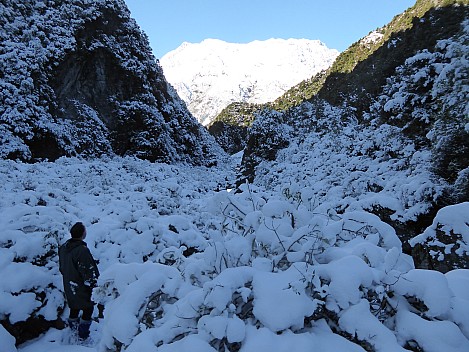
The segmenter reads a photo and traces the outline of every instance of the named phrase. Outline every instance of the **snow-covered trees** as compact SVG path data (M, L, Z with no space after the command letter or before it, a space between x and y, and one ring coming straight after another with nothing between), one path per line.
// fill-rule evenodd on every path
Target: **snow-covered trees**
M159 64L152 55L147 38L132 18L123 0L85 1L79 0L51 1L5 1L0 4L0 139L1 145L0 158L20 159L26 161L45 159L54 160L61 156L99 156L105 154L131 155L164 162L181 161L207 165L214 164L221 151L209 134L197 123L173 89L167 84Z
M396 74L389 78L387 84L383 89L383 94L380 98L383 109L381 118L390 124L399 126L404 134L415 140L418 146L431 149L433 156L434 172L453 186L449 202L456 202L467 199L469 161L467 157L469 149L469 135L465 127L469 122L469 108L467 102L469 94L469 54L468 40L469 22L465 21L462 26L461 34L450 39L439 41L432 52L425 50L406 60L405 64L397 68Z

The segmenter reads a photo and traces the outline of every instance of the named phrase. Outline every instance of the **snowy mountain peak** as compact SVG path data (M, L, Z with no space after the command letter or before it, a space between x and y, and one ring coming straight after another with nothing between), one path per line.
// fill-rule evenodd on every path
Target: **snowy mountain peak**
M207 39L199 43L190 43L184 42L181 46L165 55L160 61L167 79L175 88L194 116L205 125L209 124L226 106L233 102L264 103L274 100L281 95L291 87L321 71L328 68L339 54L337 50L328 48L325 44L318 40L298 39L279 39L274 38L263 41L258 40L248 43L230 43L215 39Z

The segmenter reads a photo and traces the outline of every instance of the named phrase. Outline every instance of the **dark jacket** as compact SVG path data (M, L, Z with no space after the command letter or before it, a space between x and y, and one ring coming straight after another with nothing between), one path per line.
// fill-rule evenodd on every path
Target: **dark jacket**
M91 254L85 242L79 239L71 238L59 248L59 269L63 277L63 282L65 294L69 307L73 309L85 309L94 306L91 297L92 290L95 286L99 273L96 263Z

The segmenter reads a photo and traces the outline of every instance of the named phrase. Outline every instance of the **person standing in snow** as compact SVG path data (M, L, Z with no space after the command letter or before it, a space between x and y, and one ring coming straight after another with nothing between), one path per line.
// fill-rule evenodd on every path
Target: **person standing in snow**
M59 269L63 277L63 282L66 299L70 309L70 314L68 320L69 325L72 331L78 331L78 336L83 340L88 338L90 334L90 326L94 307L94 303L91 299L92 289L96 286L96 282L99 275L97 265L84 241L86 237L86 229L82 222L76 222L70 230L71 238L59 248ZM79 312L82 311L81 319L79 319Z

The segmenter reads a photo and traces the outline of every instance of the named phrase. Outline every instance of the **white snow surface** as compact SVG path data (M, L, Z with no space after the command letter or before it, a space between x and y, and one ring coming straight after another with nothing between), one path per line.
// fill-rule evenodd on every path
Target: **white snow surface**
M284 187L267 189L257 185L243 185L241 194L222 189L226 181L234 178L231 167L206 168L151 163L131 158L104 159L91 161L64 158L52 163L25 164L0 160L0 277L0 316L19 321L38 313L52 320L59 316L60 308L65 307L62 318L66 319L68 310L64 301L61 277L58 271L57 247L69 238L68 230L75 221L83 221L88 229L87 243L101 270L98 286L93 293L94 300L105 305L104 318L93 322L91 340L85 345L74 345L68 330L51 329L44 335L17 348L9 333L0 326L0 344L8 352L58 351L81 352L116 350L119 344L122 351L217 351L238 346L240 351L364 351L364 345L377 351L399 351L416 342L427 351L467 351L469 347L469 283L469 270L459 269L446 274L414 269L412 259L403 253L395 230L357 205L341 215L333 211L340 202L333 196L318 206L314 188L304 185L290 193ZM406 175L394 176L393 183L405 185L412 194ZM367 194L372 198L391 199L385 188L382 193ZM295 169L284 164L286 183ZM318 173L315 183L330 182ZM452 219L442 210L438 218ZM190 247L196 252L190 255L184 251ZM356 202L366 203L364 194ZM36 294L46 295L42 302Z
M328 68L339 54L337 50L327 48L325 44L317 40L299 39L271 39L263 41L254 41L246 44L230 43L215 39L207 39L199 43L184 43L178 48L162 57L160 61L166 78L175 88L179 95L186 103L190 111L202 124L207 125L227 106L232 102L265 103L275 100L290 88L304 80L310 78L317 73Z
M372 31L366 36L362 39L360 41L363 45L368 46L377 42L383 39L384 35L383 34L378 32L379 31Z

